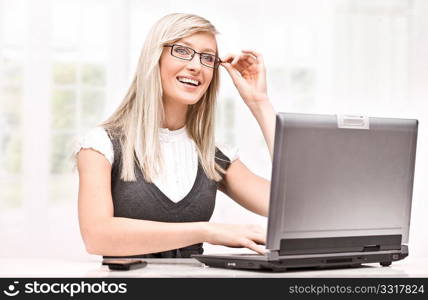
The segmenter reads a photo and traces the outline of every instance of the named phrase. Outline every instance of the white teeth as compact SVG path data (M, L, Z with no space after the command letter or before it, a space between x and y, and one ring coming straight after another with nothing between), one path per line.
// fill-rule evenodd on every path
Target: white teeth
M196 86L200 85L199 84L199 81L183 77L178 77L178 80L181 82L186 83L190 83Z

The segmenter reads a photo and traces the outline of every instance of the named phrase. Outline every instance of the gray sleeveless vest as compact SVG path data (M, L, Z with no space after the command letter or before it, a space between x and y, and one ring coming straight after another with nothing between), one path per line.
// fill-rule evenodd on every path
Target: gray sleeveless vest
M114 155L114 160L111 173L111 186L115 217L121 217L162 222L190 222L209 221L213 213L218 183L208 178L199 161L198 166L197 175L193 186L190 191L183 199L176 203L170 200L155 184L146 182L140 169L136 166L136 181L132 182L126 182L120 179L120 174L122 162L122 157L120 144L118 139L110 137L113 145ZM165 258L190 257L191 254L203 254L203 249L202 244L196 244L187 247L156 253L131 256L125 257L154 258ZM225 170L230 166L230 159L223 154L217 147L215 158L217 163ZM113 256L103 256L106 258L113 258Z

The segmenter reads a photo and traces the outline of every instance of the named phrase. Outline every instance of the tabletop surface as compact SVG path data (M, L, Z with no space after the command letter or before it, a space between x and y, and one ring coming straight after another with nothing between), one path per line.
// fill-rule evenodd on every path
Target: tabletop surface
M378 264L367 264L357 268L349 268L314 270L297 270L282 272L255 271L215 268L206 266L195 259L144 259L148 263L146 267L139 269L127 271L110 271L107 266L101 266L101 257L92 256L85 259L49 258L0 258L0 277L96 277L145 277L149 278L190 277L223 277L228 278L251 277L259 278L276 277L387 277L428 277L428 258L409 257L401 261L395 262L390 267L382 267Z

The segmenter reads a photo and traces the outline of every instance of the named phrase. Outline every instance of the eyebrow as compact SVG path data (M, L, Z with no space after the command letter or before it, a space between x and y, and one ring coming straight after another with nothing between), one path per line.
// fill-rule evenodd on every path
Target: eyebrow
M205 52L209 51L214 53L215 55L216 51L210 48L205 48L201 50L201 52ZM190 43L185 41L181 41L178 43L181 43L186 44L184 45L191 47L195 47Z

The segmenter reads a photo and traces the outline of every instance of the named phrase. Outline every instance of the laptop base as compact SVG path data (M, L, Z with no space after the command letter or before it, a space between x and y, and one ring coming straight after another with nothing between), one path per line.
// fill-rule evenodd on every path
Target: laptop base
M400 250L351 253L343 253L316 255L293 255L283 256L275 260L269 260L267 256L246 254L244 255L233 255L228 254L222 255L192 255L191 257L211 267L234 269L253 270L265 271L282 272L294 269L311 268L324 269L348 267L359 267L363 264L372 263L379 263L383 266L389 266L393 261L397 261L403 259L408 256L408 248L404 244Z

